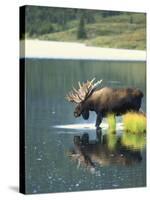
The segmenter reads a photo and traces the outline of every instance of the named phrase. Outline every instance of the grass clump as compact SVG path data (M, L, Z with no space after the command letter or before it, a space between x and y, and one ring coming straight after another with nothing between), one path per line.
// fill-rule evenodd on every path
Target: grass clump
M110 134L113 133L108 131L107 138L108 146L109 150L115 150L117 143L117 138L116 134Z
M123 115L124 130L127 132L130 132L135 134L138 133L145 133L146 131L146 118L144 114L143 113L129 112L127 114Z
M146 134L133 134L130 132L126 132L122 135L121 139L121 143L128 148L132 149L133 150L140 150L144 149L146 142Z
M115 132L116 128L116 121L115 114L112 113L107 115L107 120L109 127L109 132Z

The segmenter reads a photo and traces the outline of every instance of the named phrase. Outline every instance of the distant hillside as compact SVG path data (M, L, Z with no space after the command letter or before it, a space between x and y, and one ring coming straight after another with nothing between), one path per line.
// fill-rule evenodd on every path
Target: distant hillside
M81 42L87 45L105 47L119 48L134 49L138 49L142 50L146 49L146 15L143 13L131 13L127 12L107 11L89 10L57 8L42 7L30 6L26 6L26 30L25 35L22 35L22 37L31 38L37 38L43 40L66 41L77 42Z

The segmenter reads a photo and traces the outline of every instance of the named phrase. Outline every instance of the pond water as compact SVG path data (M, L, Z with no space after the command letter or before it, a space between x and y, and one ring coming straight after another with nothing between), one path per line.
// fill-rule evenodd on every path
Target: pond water
M109 134L107 128L98 133L94 129L92 124L95 123L96 117L95 113L91 112L89 120L85 121L81 118L74 118L73 113L74 109L74 105L66 101L64 97L71 90L73 86L77 87L77 81L83 81L90 80L94 77L98 80L103 79L102 86L121 87L138 87L143 91L144 95L142 103L142 110L146 112L146 88L145 84L146 80L146 62L106 61L72 60L38 59L26 59L25 71L26 81L26 121L25 154L26 164L25 168L26 174L26 193L44 193L57 192L78 191L117 188L141 187L146 185L146 152L144 142L138 146L138 141L144 141L144 139L135 138L136 144L127 146L124 138L122 138L123 130L118 128L115 135ZM121 123L121 118L117 117L118 127ZM105 118L103 122L104 128L106 124Z

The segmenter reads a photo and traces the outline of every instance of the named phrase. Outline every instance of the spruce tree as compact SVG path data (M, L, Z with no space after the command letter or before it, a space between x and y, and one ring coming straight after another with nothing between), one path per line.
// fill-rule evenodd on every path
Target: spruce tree
M86 30L85 29L85 24L84 17L85 16L81 15L78 28L77 37L79 39L83 39L87 38Z

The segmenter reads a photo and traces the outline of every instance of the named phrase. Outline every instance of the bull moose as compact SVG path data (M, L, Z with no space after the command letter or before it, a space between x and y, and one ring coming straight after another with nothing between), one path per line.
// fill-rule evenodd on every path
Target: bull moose
M81 115L86 121L89 117L89 111L95 111L97 115L96 123L95 125L98 130L104 116L106 118L109 113L113 113L117 116L124 114L129 111L139 111L140 108L143 95L142 91L137 88L114 88L108 87L98 88L103 80L98 81L94 84L95 78L90 81L88 81L82 84L78 81L79 87L77 91L73 86L73 91L71 91L67 96L66 94L66 99L70 102L76 103L77 105L75 109L74 114L75 117L79 117Z

